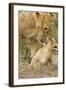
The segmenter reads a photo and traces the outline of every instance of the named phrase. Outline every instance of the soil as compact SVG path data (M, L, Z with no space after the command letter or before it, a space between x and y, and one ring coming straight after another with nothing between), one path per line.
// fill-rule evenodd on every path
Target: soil
M36 78L44 78L53 77L57 77L58 75L58 65L54 65L50 62L49 61L46 65L42 66L38 66L37 68L30 68L32 67L28 68L29 64L25 62L24 61L20 56L19 65L19 79L23 79Z

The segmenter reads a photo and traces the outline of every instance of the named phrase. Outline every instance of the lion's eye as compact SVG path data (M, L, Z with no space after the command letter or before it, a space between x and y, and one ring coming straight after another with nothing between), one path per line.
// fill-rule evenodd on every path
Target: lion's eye
M47 27L43 29L45 30L43 31L48 32L48 28Z
M37 28L40 28L38 25Z

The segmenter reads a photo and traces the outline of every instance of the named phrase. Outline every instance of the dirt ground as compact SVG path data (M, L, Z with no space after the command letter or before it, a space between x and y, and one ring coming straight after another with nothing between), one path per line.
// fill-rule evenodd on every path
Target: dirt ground
M34 68L28 68L29 64L24 62L24 59L23 61L22 56L20 56L19 65L19 79L23 79L36 78L42 78L53 77L57 77L58 75L58 66L56 65L57 66L52 65L52 64L53 63L49 62L45 65L40 67Z

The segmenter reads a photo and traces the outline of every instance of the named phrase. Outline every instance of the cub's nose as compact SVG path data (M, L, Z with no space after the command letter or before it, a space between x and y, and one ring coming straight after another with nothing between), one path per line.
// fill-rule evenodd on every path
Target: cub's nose
M57 44L56 46L53 47L56 48L57 48Z
M45 39L41 39L41 42L47 44L47 40Z
M54 51L58 51L58 45L56 44L53 48Z

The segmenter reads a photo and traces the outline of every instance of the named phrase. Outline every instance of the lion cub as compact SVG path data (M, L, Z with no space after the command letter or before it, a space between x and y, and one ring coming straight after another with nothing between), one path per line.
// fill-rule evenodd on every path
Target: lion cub
M47 38L47 42L46 46L43 42L44 46L37 51L35 55L32 59L30 65L30 66L37 67L36 65L39 63L39 64L43 65L47 63L49 59L51 60L53 58L51 58L53 54L53 51L56 50L57 50L57 46L56 42L53 38L51 39ZM54 62L53 60L52 62Z

